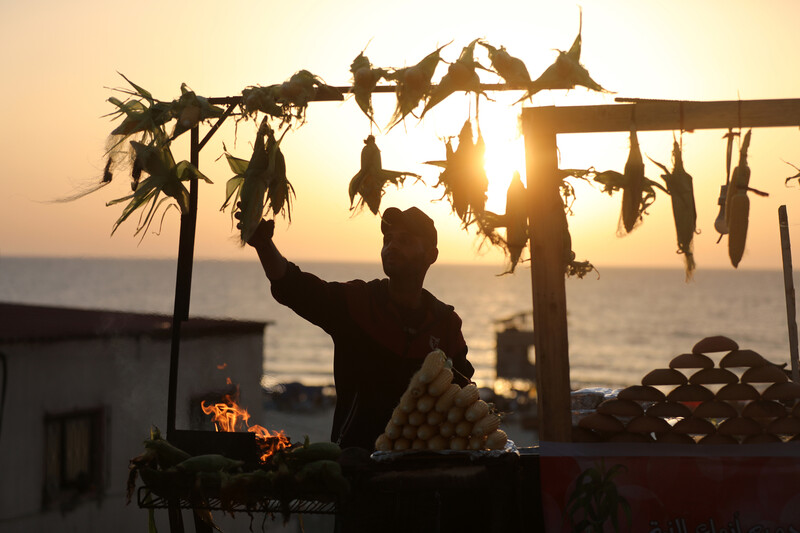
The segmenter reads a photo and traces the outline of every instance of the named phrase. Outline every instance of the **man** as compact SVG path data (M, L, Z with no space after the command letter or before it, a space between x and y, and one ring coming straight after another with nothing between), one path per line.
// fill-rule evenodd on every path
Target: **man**
M272 241L274 221L262 221L248 242L257 252L275 299L330 334L334 342L334 378L337 397L331 439L344 447L357 446L372 451L376 439L383 431L411 378L429 352L438 347L453 360L455 381L464 386L475 371L466 358L467 347L461 332L461 320L452 307L441 302L423 288L425 274L438 257L437 234L433 221L415 206L403 211L393 207L384 211L381 222L383 241L381 258L386 279L368 281L327 282L301 270L282 256Z

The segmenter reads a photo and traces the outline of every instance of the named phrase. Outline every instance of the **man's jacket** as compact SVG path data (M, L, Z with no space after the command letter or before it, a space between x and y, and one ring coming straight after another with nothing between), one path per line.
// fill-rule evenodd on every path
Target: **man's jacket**
M372 450L376 439L383 431L410 380L428 353L437 347L453 360L454 381L464 386L475 371L466 358L467 347L461 332L461 320L452 307L441 302L423 289L424 308L412 326L389 300L387 279L369 281L327 282L301 270L290 262L285 276L272 283L271 291L277 301L289 307L299 315L327 332L334 341L334 376L337 399L330 439L344 447L357 446Z

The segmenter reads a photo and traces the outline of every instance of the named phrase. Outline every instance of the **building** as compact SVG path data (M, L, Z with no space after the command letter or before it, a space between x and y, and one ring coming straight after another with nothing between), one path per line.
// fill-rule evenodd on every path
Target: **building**
M172 318L168 316L0 303L0 531L5 533L114 531L118 533L147 531L147 511L139 508L134 500L126 506L126 487L129 460L142 452L152 424L166 434L168 389ZM248 409L254 424L262 419L261 377L265 323L194 318L182 324L177 394L176 425L178 429L212 429L210 421L199 409L201 399L212 400L233 390L226 380L240 387L240 404ZM159 529L168 530L166 512L157 513Z

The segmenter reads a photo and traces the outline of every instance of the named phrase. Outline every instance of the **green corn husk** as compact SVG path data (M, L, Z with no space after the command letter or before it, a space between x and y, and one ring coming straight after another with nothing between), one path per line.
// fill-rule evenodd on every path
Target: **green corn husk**
M108 206L129 201L112 229L112 235L116 230L130 215L141 207L145 207L134 235L142 234L142 238L160 207L172 200L179 209L182 214L189 212L189 194L183 182L193 179L202 179L209 183L213 183L188 161L182 161L176 164L168 145L164 146L154 143L146 145L135 141L131 141L136 160L135 166L148 175L144 180L139 181L133 194L107 202ZM158 198L164 193L164 198Z
M287 179L285 158L280 150L279 145L288 128L284 132L280 139L276 139L265 117L258 130L252 155L249 161L235 157L226 151L225 156L234 175L226 184L226 198L220 209L224 211L228 206L233 206L231 214L233 218L240 214L240 244L245 244L250 239L265 213L271 211L273 217L282 214L291 220L291 201L295 191Z

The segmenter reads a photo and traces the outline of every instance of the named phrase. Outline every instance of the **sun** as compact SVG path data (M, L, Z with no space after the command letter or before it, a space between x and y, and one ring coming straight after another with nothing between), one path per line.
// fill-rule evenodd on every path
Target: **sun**
M518 110L504 110L498 109L491 113L482 114L480 118L481 131L486 144L485 161L484 166L489 182L486 209L498 213L505 213L506 193L514 173L518 172L525 183L525 163L524 140L519 131L518 120Z

